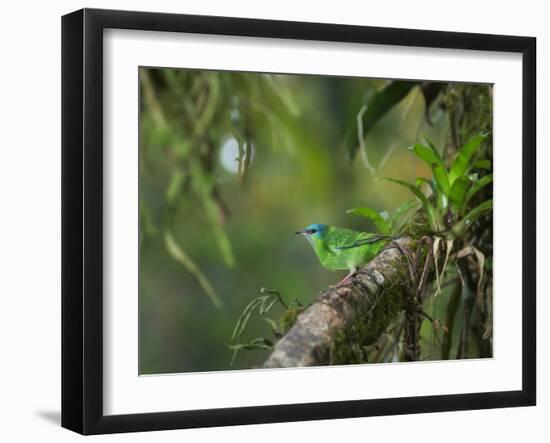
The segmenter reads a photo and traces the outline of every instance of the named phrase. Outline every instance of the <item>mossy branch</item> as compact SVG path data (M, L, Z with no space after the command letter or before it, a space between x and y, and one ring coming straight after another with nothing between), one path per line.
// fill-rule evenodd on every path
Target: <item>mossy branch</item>
M357 273L349 284L336 288L328 288L322 291L315 302L299 315L294 325L277 343L264 365L268 368L287 367L316 366L331 364L339 359L333 355L335 349L334 344L343 333L358 322L362 324L364 345L373 343L402 310L406 309L408 289L411 282L409 264L403 251L414 249L416 241L408 237L402 237L391 244Z

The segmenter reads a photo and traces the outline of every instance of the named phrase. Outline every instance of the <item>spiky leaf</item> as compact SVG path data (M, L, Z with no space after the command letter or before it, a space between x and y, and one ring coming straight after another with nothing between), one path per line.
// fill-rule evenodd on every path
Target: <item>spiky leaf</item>
M359 207L348 210L347 213L353 214L360 215L371 220L382 234L389 235L391 234L391 224L387 219L383 218L381 214L371 208L365 207Z
M479 169L483 169L490 170L491 168L491 161L487 159L476 160L472 165L472 168Z
M488 136L485 134L479 134L469 139L463 147L459 151L457 156L455 159L449 172L449 179L451 186L457 178L467 173L470 165L470 161L472 157L479 147L481 143Z
M394 232L397 226L397 223L401 217L402 216L408 211L414 207L418 205L417 201L412 200L414 201L409 201L404 203L397 208L390 220L391 222L392 228Z
M388 84L374 94L367 104L367 109L364 113L362 118L363 128L363 136L365 136L382 117L390 110L408 95L411 90L418 83L406 81L395 81ZM358 145L356 142L350 145L350 156L353 160L358 149ZM349 131L355 135L356 131Z
M448 196L450 188L448 175L442 160L440 156L433 147L429 147L419 143L418 143L408 148L412 152L425 162L431 169L435 181L438 187L444 194Z
M474 182L472 186L468 189L465 200L465 204L467 204L474 195L482 188L486 186L492 182L493 180L493 176L494 175L490 174L485 176Z
M263 303L266 297L267 296L263 296L252 300L245 308L239 317L236 324L231 337L232 340L240 338L246 328L247 325L253 311Z
M214 305L218 308L222 308L222 301L206 277L196 263L190 258L176 241L170 231L166 230L164 234L164 238L167 251L173 258L184 266L194 276L201 287L211 300Z
M406 188L410 191L419 199L422 204L423 208L425 209L429 224L431 229L435 231L439 231L439 226L440 224L438 219L437 214L433 206L419 188L410 183L401 180L390 178L384 178L384 179L400 185Z
M461 210L465 202L466 195L471 182L470 178L468 176L462 175L455 180L452 186L451 190L449 194L449 201L456 211Z
M493 208L493 200L487 200L476 207L463 217L461 221L454 225L452 231L456 236L461 237L468 228L482 215Z

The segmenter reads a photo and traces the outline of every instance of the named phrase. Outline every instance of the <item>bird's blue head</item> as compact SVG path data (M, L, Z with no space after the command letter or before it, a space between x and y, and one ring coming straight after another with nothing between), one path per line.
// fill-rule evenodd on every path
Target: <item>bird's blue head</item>
M311 238L310 237L319 239L322 238L327 231L328 229L328 225L324 224L310 224L310 225L303 229L303 230L295 232L295 234L300 234L304 235L309 238Z

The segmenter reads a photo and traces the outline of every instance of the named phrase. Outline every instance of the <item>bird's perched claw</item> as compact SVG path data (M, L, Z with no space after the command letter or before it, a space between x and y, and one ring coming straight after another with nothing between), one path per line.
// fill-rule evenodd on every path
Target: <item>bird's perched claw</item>
M353 269L341 280L336 285L332 285L329 287L334 288L339 288L350 283L352 279L355 275L357 273L357 269Z
M336 292L339 297L345 298L346 297L352 293L352 289L349 287L341 287L336 290Z

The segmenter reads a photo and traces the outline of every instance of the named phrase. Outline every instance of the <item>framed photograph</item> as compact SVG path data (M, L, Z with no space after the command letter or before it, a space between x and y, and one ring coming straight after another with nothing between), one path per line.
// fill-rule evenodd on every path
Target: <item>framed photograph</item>
M535 38L202 16L83 9L62 17L62 426L83 434L92 434L536 405L536 320Z

